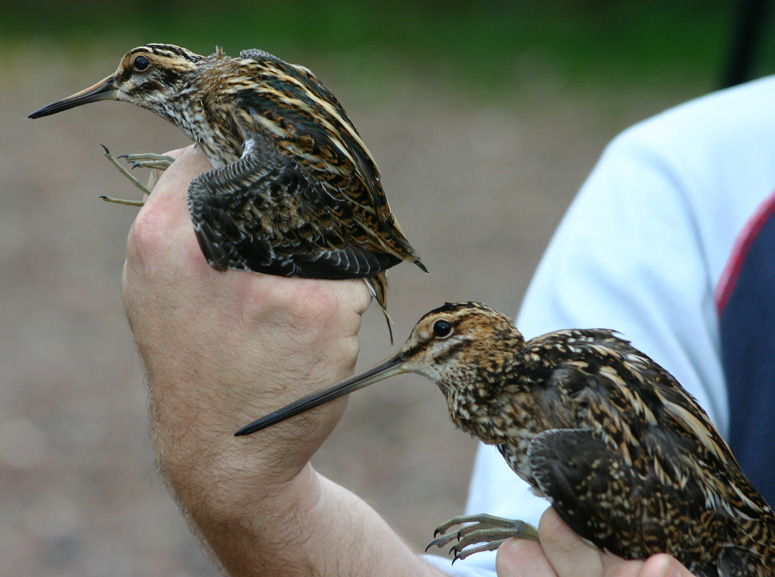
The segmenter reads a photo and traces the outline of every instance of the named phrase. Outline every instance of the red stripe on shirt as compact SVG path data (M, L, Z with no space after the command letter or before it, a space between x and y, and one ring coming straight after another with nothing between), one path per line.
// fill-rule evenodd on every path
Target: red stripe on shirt
M775 211L775 191L773 191L759 206L738 236L716 291L716 306L718 315L721 316L736 283L751 246L764 225Z

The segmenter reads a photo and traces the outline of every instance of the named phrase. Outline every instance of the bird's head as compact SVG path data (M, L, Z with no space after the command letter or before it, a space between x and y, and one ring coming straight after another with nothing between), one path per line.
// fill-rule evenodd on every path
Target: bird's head
M443 388L447 385L453 386L461 380L474 377L473 372L485 371L496 372L512 357L515 351L524 342L512 319L488 306L475 302L447 303L429 312L420 319L399 353L404 359L405 371L418 373L430 379Z
M443 392L450 406L461 403L461 398L476 400L490 396L514 358L524 345L524 339L510 318L482 304L473 302L449 303L424 315L415 326L409 338L397 353L374 366L321 392L312 394L242 428L236 435L248 435L394 375L410 372L420 374L435 382Z
M174 111L170 109L191 82L191 78L196 72L198 63L204 58L184 48L168 44L148 44L129 51L122 58L116 71L96 84L34 112L29 118L37 118L50 115L82 105L103 100L117 100L131 103L154 112L169 120Z

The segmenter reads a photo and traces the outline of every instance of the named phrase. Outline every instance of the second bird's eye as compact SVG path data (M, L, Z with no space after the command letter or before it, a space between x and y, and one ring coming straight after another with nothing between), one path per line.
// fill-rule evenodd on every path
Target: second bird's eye
M147 69L150 63L146 57L142 56L138 56L134 62L134 68L139 71L143 71Z
M444 338L450 335L452 331L452 325L448 321L444 320L437 320L433 325L433 331L435 336L439 338Z

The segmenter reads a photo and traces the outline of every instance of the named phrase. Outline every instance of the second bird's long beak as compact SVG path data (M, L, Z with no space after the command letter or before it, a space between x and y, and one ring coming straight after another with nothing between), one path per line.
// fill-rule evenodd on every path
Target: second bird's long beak
M29 115L33 119L43 117L89 103L104 100L116 100L116 89L113 74L94 85L56 102L49 105Z
M343 396L394 375L408 372L405 366L405 356L400 352L362 372L338 383L325 390L308 395L236 431L235 436L242 436L249 435L309 410L337 399Z

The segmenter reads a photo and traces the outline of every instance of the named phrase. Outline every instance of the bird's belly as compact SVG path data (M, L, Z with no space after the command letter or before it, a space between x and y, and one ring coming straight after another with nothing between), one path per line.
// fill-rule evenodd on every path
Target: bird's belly
M497 445L499 451L510 468L521 478L532 486L536 486L531 474L527 456L527 450L532 436L518 436L506 443Z

